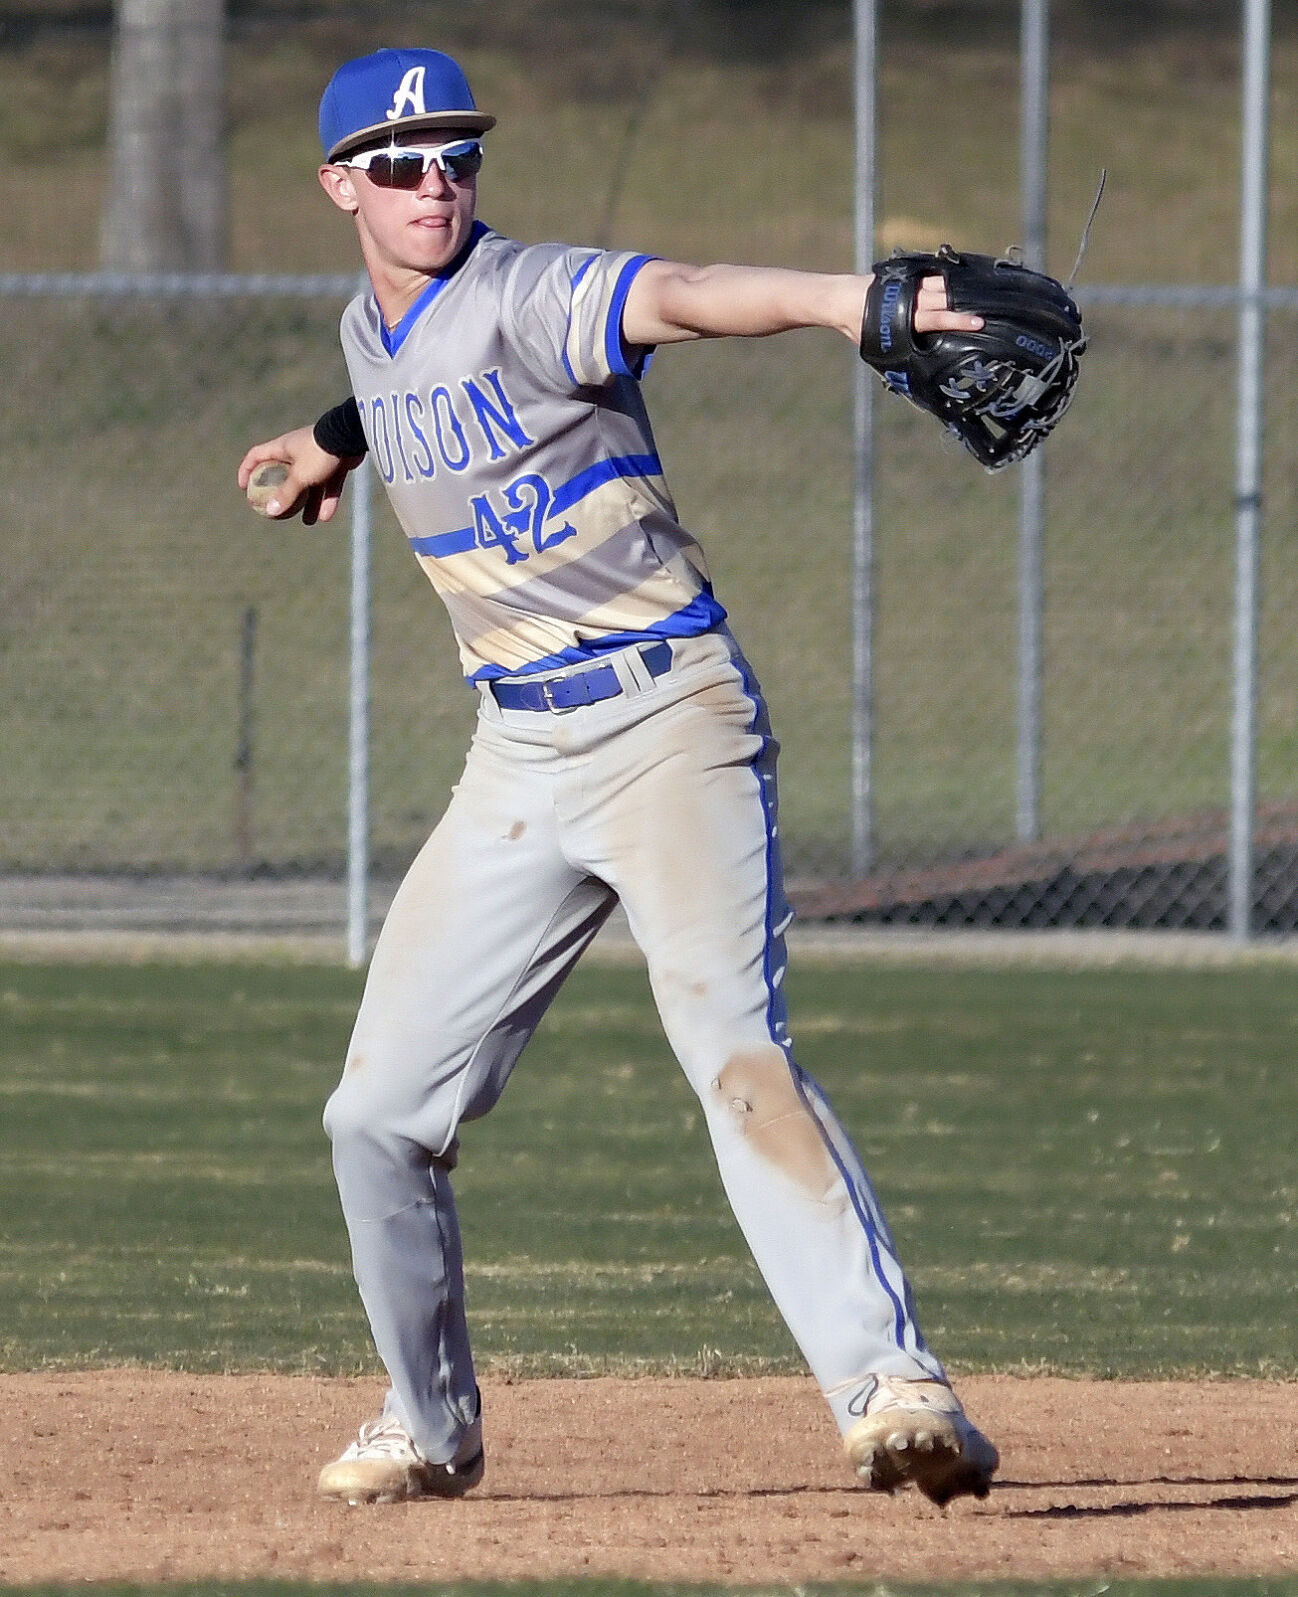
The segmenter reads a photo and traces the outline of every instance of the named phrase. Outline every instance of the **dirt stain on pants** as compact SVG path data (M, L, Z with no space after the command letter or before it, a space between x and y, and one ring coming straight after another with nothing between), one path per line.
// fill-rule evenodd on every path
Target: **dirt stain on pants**
M714 1091L753 1148L817 1203L842 1211L848 1201L844 1182L819 1124L797 1086L788 1060L780 1048L773 1046L733 1054L714 1081Z

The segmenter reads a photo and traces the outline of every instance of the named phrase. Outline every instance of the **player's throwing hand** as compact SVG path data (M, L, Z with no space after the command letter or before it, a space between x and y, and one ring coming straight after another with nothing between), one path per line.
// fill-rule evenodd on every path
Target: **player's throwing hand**
M310 525L331 520L338 508L346 477L363 456L341 459L321 449L314 439L312 428L304 427L251 448L240 463L237 478L240 488L248 495L257 469L270 465L283 465L288 469L275 485L273 493L255 506L259 512L273 519L286 519L300 513L305 524Z

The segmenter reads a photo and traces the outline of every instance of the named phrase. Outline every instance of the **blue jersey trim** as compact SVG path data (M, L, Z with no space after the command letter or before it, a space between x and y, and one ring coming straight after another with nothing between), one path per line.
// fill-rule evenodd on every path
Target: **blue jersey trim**
M663 475L660 457L654 453L607 458L584 470L555 490L547 519L563 514L582 499L609 482L622 478L656 476Z
M657 257L641 253L628 261L619 274L614 290L605 331L605 351L608 364L613 374L639 379L647 368L653 352L651 346L636 346L639 352L634 361L630 360L622 329L622 318L625 302L636 277L642 268Z
M651 347L637 347L639 352L634 360L630 359L622 333L622 317L625 301L636 276L646 263L658 257L642 254L633 257L624 264L615 283L606 322L604 339L606 360L611 373L616 376L640 379L648 368L654 352ZM570 302L569 316L561 353L562 364L567 377L574 386L582 386L568 356L567 345L572 323ZM591 254L582 264L572 279L571 288L572 294L599 257Z
M572 325L572 301L578 287L599 256L592 254L582 264L573 277L570 286L569 311L561 351L562 364L569 381L575 386L581 386L569 359L567 347Z
M641 455L611 457L583 471L555 491L545 518L547 522L563 515L582 499L607 483L621 478L662 475L661 460L655 452ZM475 528L470 526L445 532L408 538L411 548L418 556L442 558L466 552L475 546Z
M461 268L479 242L490 230L484 223L475 220L466 244L459 254L428 283L395 327L390 329L380 320L380 328L383 345L389 356L395 356L419 319Z
M410 537L409 542L414 553L419 556L441 558L469 551L475 546L475 528L471 526L451 531L429 535Z
M645 642L657 641L665 638L697 636L711 630L726 619L726 611L709 589L705 588L687 605L644 630L605 634L520 667L484 666L466 679L470 684L505 677L521 677L597 659L610 652Z

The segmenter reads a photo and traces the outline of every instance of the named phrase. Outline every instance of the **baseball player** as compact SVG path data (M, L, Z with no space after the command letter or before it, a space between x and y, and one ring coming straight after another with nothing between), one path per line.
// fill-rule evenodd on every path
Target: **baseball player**
M355 395L316 423L249 450L238 477L273 459L291 468L270 513L328 520L349 468L368 452L419 563L448 610L479 715L462 777L443 816L402 882L377 941L343 1071L324 1113L358 1286L390 1385L382 1412L319 1478L322 1494L355 1503L463 1495L484 1476L481 1403L471 1355L452 1179L463 1125L490 1110L558 987L618 901L644 957L666 1035L701 1104L726 1193L766 1283L830 1405L853 1469L877 1491L914 1485L936 1503L987 1492L999 1455L965 1414L918 1326L908 1283L861 1160L818 1085L795 1063L782 997L787 923L776 821L775 748L760 690L728 626L699 546L676 517L638 382L656 347L695 339L827 326L858 342L870 278L731 266L697 268L628 252L513 242L476 220L476 179L492 117L478 110L458 64L436 50L387 48L343 65L320 102L324 192L353 221L371 287L344 310L340 334ZM918 294L916 328L977 328L979 317L948 311L940 278Z

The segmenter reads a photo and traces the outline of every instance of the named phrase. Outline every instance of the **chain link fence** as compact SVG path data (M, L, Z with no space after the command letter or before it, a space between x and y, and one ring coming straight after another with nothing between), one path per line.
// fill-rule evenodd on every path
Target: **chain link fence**
M623 0L605 5L509 3L490 8L319 0L292 13L252 0L230 13L231 262L275 275L129 279L51 274L42 263L88 268L85 219L102 201L100 98L106 86L111 11L48 0L21 28L0 23L0 120L8 226L0 247L4 561L0 561L0 926L187 924L343 933L347 902L350 617L347 515L314 530L251 516L233 478L246 446L311 418L346 391L336 320L356 278L302 273L353 257L312 183L314 98L338 59L407 34L451 48L500 119L484 174L484 217L521 238L559 237L673 255L847 268L852 250L852 9L838 0L792 8L767 0ZM1221 284L1235 270L1239 166L1239 9L1190 0L1160 7L1108 8L1055 0L1051 197L1052 269L1066 268L1101 164L1112 174L1081 283L1091 345L1074 409L1045 446L1038 736L1031 826L1022 814L1018 471L989 477L906 403L879 396L873 569L870 848L863 861L853 785L853 352L830 333L664 349L645 382L669 479L766 690L782 745L782 838L801 914L896 926L1216 928L1227 926L1235 533L1236 306L1228 290L1173 293L1155 275ZM879 243L996 249L1018 238L1019 0L964 8L901 0L882 8ZM376 910L440 813L458 773L475 710L442 612L378 493L374 496L369 840ZM1269 294L1252 923L1260 935L1298 932L1298 657L1290 619L1298 599L1298 289ZM1293 282L1294 7L1275 5L1273 276Z
M783 831L788 867L803 914L907 925L1222 927L1231 693L1233 318L1195 306L1159 307L1111 290L1086 312L1093 342L1075 408L1046 448L1040 835L1016 834L1016 475L987 476L903 402L878 406L875 855L866 875L850 870L850 359L809 336L664 351L647 380L669 474L766 688L783 744ZM0 641L8 686L2 709L3 917L13 925L52 883L92 904L106 877L222 883L342 882L347 834L348 543L344 518L316 529L260 522L247 511L232 474L246 443L308 418L345 387L335 327L349 278L132 280L0 278L0 355L7 383L6 557L0 575ZM476 699L459 681L448 625L383 504L375 504L371 852L379 885L397 876L441 810L458 770ZM1255 930L1282 933L1298 929L1298 669L1290 621L1298 596L1298 296L1275 295L1268 326L1269 417L1258 721Z
M916 415L890 413L879 557L879 851L870 878L809 894L819 911L892 924L1046 927L1097 926L1221 929L1226 924L1235 540L1233 489L1234 309L1224 298L1160 309L1149 290L1110 291L1086 312L1093 346L1077 404L1046 450L1039 830L1025 837L1016 829L1016 506L1013 477L989 485L959 480L961 459L938 479ZM1295 596L1293 383L1298 295L1275 296L1268 343L1270 426L1262 565L1253 928L1292 932L1298 907L1298 770L1294 758L1293 696L1298 666L1285 618Z

